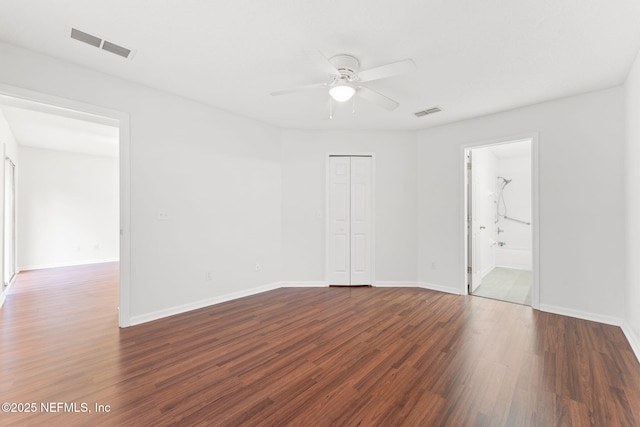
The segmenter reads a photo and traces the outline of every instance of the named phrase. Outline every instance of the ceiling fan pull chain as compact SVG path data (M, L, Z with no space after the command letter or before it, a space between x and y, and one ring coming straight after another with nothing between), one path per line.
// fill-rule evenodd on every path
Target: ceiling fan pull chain
M332 109L332 99L330 95L329 98L329 119L331 119L333 118Z
M355 102L356 96L353 96L352 99L353 100L352 103L352 114L354 114L355 116L356 110L356 106L355 108L356 100Z

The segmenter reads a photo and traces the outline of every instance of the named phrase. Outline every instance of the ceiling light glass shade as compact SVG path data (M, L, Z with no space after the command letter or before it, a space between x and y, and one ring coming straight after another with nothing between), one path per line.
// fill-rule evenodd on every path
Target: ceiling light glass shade
M344 84L340 84L331 88L329 91L330 96L337 102L345 102L352 98L355 93L355 89L351 86Z

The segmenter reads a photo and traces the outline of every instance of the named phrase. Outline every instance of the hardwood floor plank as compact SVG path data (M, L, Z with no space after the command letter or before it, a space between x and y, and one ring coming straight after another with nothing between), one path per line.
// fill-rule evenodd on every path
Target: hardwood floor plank
M409 426L640 426L640 366L620 328L532 310L528 307L480 298L455 296L417 288L283 288L124 329L117 329L117 263L21 272L0 313L0 391L5 402L87 403L93 412L0 413L0 425L30 425L279 426L380 425ZM109 412L96 412L94 404L109 405Z

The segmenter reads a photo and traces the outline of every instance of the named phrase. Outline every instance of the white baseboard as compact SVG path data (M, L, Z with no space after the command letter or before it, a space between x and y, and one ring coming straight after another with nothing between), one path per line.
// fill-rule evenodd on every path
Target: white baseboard
M103 263L112 262L118 262L120 258L105 258L101 259L97 259L71 262L56 263L48 264L44 264L25 266L20 266L18 271L23 271L43 269L51 268L66 267L84 265Z
M420 283L413 281L377 281L372 285L375 287L420 287Z
M278 287L328 287L327 283L323 281L284 281L280 282L277 282Z
M131 316L129 326L137 325L170 316L198 309L236 299L261 293L283 287L277 282L258 287L244 290L189 303L160 310L145 314L135 316Z
M460 289L446 286L439 285L423 282L419 282L419 286L426 289L442 292L458 295L462 295L460 291Z
M0 308L2 307L4 302L5 302L6 298L6 291L1 293L0 294Z
M640 339L635 334L630 326L627 321L624 321L621 328L631 347L635 355L640 363Z
M616 317L603 315L571 309L544 304L540 304L539 310L542 311L576 318L586 320L607 324L617 326L621 326L623 323L623 319Z

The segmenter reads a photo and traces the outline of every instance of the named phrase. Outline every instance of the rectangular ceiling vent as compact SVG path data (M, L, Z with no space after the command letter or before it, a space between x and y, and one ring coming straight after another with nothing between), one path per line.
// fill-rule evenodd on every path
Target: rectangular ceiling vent
M121 56L125 58L128 58L131 53L131 50L127 48L118 45L105 40L103 43L102 49L115 54Z
M92 35L76 29L72 27L71 34L71 38L75 39L77 40L99 48L101 46L102 40L99 38Z
M112 53L124 58L131 59L133 51L129 49L96 36L74 28L71 28L71 38Z
M441 112L442 110L441 108L436 106L436 107L431 108L414 113L416 117L422 117L427 115L434 114L438 112Z

